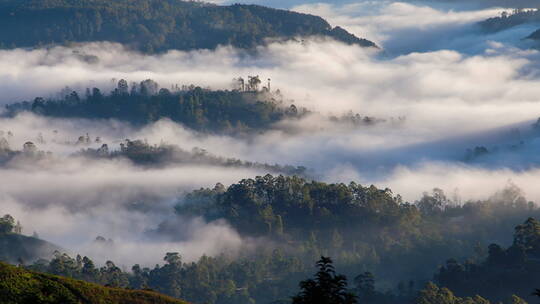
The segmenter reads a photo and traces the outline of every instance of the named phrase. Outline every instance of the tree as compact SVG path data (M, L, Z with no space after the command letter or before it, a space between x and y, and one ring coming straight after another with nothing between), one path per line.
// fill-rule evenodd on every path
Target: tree
M356 296L353 294L347 291L347 278L343 275L336 275L332 260L328 257L322 256L320 260L315 265L320 269L315 275L315 279L308 279L299 283L301 289L300 293L292 298L292 304L352 304L357 303Z
M414 303L421 304L458 304L459 299L455 297L453 293L449 289L445 288L440 288L432 282L429 282L424 289L420 292L418 297Z
M168 264L177 266L181 266L181 257L179 253L177 252L167 252L166 255L163 260L167 262Z
M527 304L527 302L523 299L515 295L513 295L508 299L507 303L510 304Z
M4 234L12 232L15 226L15 221L13 217L11 215L7 214L0 218L0 233L3 234Z
M127 95L129 90L129 87L127 81L123 79L120 79L118 82L117 89L119 94L122 95Z
M518 225L515 229L514 238L514 246L522 246L529 252L535 254L540 254L540 222L533 218L528 218L522 225Z
M261 83L261 81L258 75L256 76L248 76L248 84L249 90L254 91L258 91L259 86Z
M370 272L366 272L359 275L354 279L355 289L358 296L364 301L368 302L372 300L375 294L375 280L374 275Z

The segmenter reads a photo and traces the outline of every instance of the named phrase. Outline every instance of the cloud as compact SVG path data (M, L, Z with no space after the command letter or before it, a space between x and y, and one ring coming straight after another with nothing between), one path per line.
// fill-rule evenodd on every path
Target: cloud
M399 2L391 1L362 1L353 3L341 4L319 3L294 6L293 10L322 16L333 24L338 24L358 36L367 37L383 47L388 55L396 55L419 51L451 49L476 53L485 49L487 41L502 38L496 35L484 36L476 26L477 22L496 16L510 9L499 7L493 7L470 9L464 9L463 3L459 2L450 4L440 1L421 1L411 2L403 1ZM518 43L520 39L529 34L522 31L518 39L514 39L513 43Z
M0 212L10 214L23 223L25 234L31 234L35 231L44 239L52 242L72 252L91 256L99 262L105 262L108 258L129 265L135 263L150 265L159 262L165 252L180 251L188 262L204 254L213 255L223 251L235 252L248 244L224 222L207 223L199 219L178 219L174 213L173 206L184 193L202 187L210 186L220 181L226 185L248 176L259 175L265 173L257 170L196 165L171 166L158 169L142 169L124 161L93 160L75 157L53 156L44 160L17 162L0 168L1 183L0 188ZM184 233L182 240L152 237L148 232L156 229L161 222L171 218L175 219L177 225L190 233ZM114 240L113 245L106 247L96 245L93 241L98 235Z

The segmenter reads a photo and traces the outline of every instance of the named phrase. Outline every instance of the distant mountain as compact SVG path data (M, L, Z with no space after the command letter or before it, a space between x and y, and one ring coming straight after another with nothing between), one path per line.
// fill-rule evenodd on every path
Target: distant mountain
M0 234L0 261L17 262L21 259L25 262L30 262L40 258L50 257L55 250L61 251L61 248L53 244L37 238L13 233L8 233L6 234Z
M296 37L313 36L329 37L350 44L355 44L366 47L377 47L374 43L368 40L359 38L340 27L333 27L321 17L284 10L274 9L256 5L239 5L223 6L192 1L167 0L0 0L0 47L6 48L19 47L33 47L54 44L63 44L74 42L108 41L122 43L143 52L158 52L174 49L184 50L203 49L212 49L220 45L230 45L241 48L250 48L264 43L268 39L291 39Z
M135 290L130 290L118 288L112 288L58 276L34 272L0 262L0 303L9 304L14 304L31 303L35 304L46 303L56 303L69 304L81 303L92 304L97 303L120 304L188 304L186 302L168 297L151 291Z
M540 10L516 10L512 13L504 13L500 16L487 19L479 23L480 27L487 32L496 32L506 30L511 28L517 26L528 23L540 23Z
M537 30L527 37L527 39L538 40L540 40L540 29Z

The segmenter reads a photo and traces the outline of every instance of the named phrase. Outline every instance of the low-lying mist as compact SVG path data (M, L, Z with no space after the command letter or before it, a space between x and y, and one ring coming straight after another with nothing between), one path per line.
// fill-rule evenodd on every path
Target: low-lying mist
M165 87L193 84L214 89L230 89L233 77L258 74L263 79L270 78L272 89L279 89L285 98L314 112L303 119L282 121L267 130L244 137L199 133L165 119L140 127L116 120L60 119L23 113L11 118L0 118L0 126L12 149L20 150L25 142L32 140L40 150L52 152L52 156L37 161L25 160L12 161L0 167L0 212L11 214L22 222L26 235L36 231L43 238L72 251L94 257L100 262L110 259L126 265L137 263L151 265L159 261L165 252L178 251L188 260L225 251L234 251L258 242L244 239L226 223L221 221L207 223L200 219L176 219L172 206L187 191L220 183L228 185L242 179L267 173L257 168L236 168L198 164L179 164L156 168L142 168L122 159L94 159L73 156L82 146L74 144L80 136L100 137L101 141L83 147L97 148L104 142L115 150L124 139L145 140L150 144L170 143L187 150L198 147L220 156L271 164L303 166L313 170L313 178L329 182L357 182L390 188L411 202L420 198L422 192L437 187L448 193L459 193L461 200L484 199L511 182L522 188L528 199L540 202L540 192L535 182L540 178L537 131L532 125L540 115L540 82L537 71L540 54L515 43L529 29L524 27L489 36L476 32L464 34L478 21L500 13L500 7L455 12L425 5L395 2L369 3L363 2L339 7L331 4L303 5L295 9L320 14L362 36L375 39L385 50L367 49L316 38L270 44L250 52L224 46L214 50L186 52L172 51L159 55L144 55L130 51L120 45L105 42L27 50L0 50L0 104L53 96L67 86L84 94L85 87L96 87L109 92L120 78L135 82L151 78ZM349 125L327 119L331 115L341 115L349 111L385 120L385 124ZM179 230L175 238L154 236L159 224L165 222ZM491 153L471 159L466 151L484 145ZM94 242L98 235L113 242ZM429 17L419 24L419 15Z

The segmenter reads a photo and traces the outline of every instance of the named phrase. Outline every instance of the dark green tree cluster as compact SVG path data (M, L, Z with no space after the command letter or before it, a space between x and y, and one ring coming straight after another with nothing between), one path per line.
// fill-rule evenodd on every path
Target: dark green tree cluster
M254 179L245 179L229 187L226 191L221 193L205 191L194 192L188 199L201 200L197 196L214 196L203 200L212 202L213 214L201 214L211 220L217 217L226 219L238 230L255 236L266 235L280 235L285 232L293 234L308 235L312 231L334 229L345 231L355 222L355 225L377 227L394 223L413 221L418 215L416 208L410 204L402 203L399 196L394 197L389 189L380 190L375 187L363 187L353 182L348 185L342 184L329 184L307 180L301 177L273 176L269 174L264 176L259 176ZM177 213L183 213L184 208L188 207L193 210L188 201L180 203L177 207Z
M466 260L463 264L454 259L448 260L445 266L441 267L435 278L440 285L447 287L458 295L481 294L493 301L499 301L506 300L511 292L525 299L532 300L531 292L535 287L540 286L540 279L537 274L540 270L540 222L533 218L529 218L523 223L515 228L513 243L508 248L504 248L497 244L489 245L485 259L477 261Z
M167 253L164 258L164 264L149 268L133 265L131 273L123 272L111 262L100 268L96 268L89 258L79 256L72 258L65 254L58 254L50 261L39 261L27 267L32 270L56 274L110 286L157 291L168 295L187 300L194 303L221 303L226 304L249 303L265 303L280 298L285 298L294 292L294 285L306 275L302 263L298 259L286 256L279 250L258 254L253 258L242 257L234 258L221 255L214 257L203 256L196 262L183 262L181 257L178 253L172 252Z
M441 189L434 189L432 193L427 193L414 204L404 203L388 189L384 190L355 184L329 184L311 181L296 177L274 176L269 175L241 181L226 188L219 184L214 189L199 189L182 198L176 208L176 212L184 216L203 216L208 220L225 219L243 235L250 237L262 237L274 240L291 255L311 261L322 254L335 256L338 265L346 265L348 276L365 272L366 267L385 282L394 286L394 296L383 297L371 293L369 275L358 277L358 285L364 300L382 303L390 298L413 298L415 279L432 277L433 271L449 256L470 256L481 260L486 254L480 246L494 240L509 242L510 238L504 237L515 224L531 214L540 215L538 209L524 198L519 188L511 185L484 201L459 202L459 198L449 199Z
M96 158L107 158L111 159L121 157L127 158L135 163L139 165L158 166L177 164L191 164L208 165L228 167L242 167L262 170L266 172L281 173L288 175L297 175L302 176L307 174L307 168L300 166L295 167L288 165L283 166L276 164L272 165L255 162L245 161L233 158L225 158L210 153L204 149L196 147L189 151L183 149L175 145L168 144L152 145L140 140L130 140L128 139L120 144L120 150L109 150L108 144L103 144L100 148L94 149L92 148L82 149L77 155Z
M298 109L293 106L285 106L269 92L244 92L235 90L229 91L214 91L192 86L183 90L173 91L163 88L159 89L159 85L150 79L137 84L133 83L130 88L125 80L120 80L117 87L109 95L103 94L98 88L88 89L84 97L80 97L77 92L71 92L61 99L45 99L38 97L32 102L23 102L6 106L7 112L12 115L24 110L31 111L38 114L57 117L74 117L96 119L118 119L138 125L156 121L163 118L167 118L196 130L221 133L242 132L267 128L278 121L288 118L299 118L308 113L305 109Z
M19 221L15 221L15 219L9 214L5 214L4 216L0 218L0 234L4 234L11 233L21 234L22 232L22 227Z
M333 256L336 262L335 267L353 280L349 291L357 295L359 303L388 304L416 303L418 286L422 286L448 257L470 257L470 261L463 264L453 261L436 275L436 282L452 291L452 303L479 303L479 295L491 301L506 300L514 294L525 299L539 283L532 278L522 290L511 284L498 284L497 273L519 283L518 276L528 275L537 269L535 265L539 225L530 220L516 230L514 247L523 247L524 253L512 249L486 252L483 247L494 239L506 244L512 239L500 236L529 215L540 216L539 210L525 200L518 188L510 186L485 201L458 203L456 198L449 199L441 189L435 189L414 204L404 203L390 191L356 184L329 184L292 177L266 175L241 181L228 187L218 183L215 188L194 190L179 201L176 212L184 217L203 216L209 221L226 219L245 239L266 245L239 247L239 256L224 255L213 257L202 256L197 262L183 262L177 253L166 254L164 265L148 268L135 265L130 273L119 272L112 264L99 268L87 266L88 271L84 272L84 259L58 256L52 261L35 264L36 269L101 283L141 289L148 288L197 303L267 303L277 300L284 301L297 292L296 284L310 275L311 263L320 256ZM524 254L526 258L523 265L513 260ZM448 291L430 291L437 298ZM431 296L425 303L436 303ZM492 266L485 261L498 261ZM496 285L497 292L489 291Z
M347 290L347 280L346 276L336 274L335 271L332 260L328 257L322 257L316 264L319 270L315 275L315 279L310 279L300 282L300 293L292 298L292 304L353 304L357 303L357 298L354 294Z
M435 283L429 282L424 289L420 291L418 296L415 300L415 304L490 304L490 301L482 297L477 295L473 297L462 298L455 296L453 292L447 288L440 288ZM507 304L517 304L520 302L510 302ZM523 302L522 304L527 304Z
M15 220L11 215L7 214L0 218L0 234L5 234L13 232L16 226L15 221Z
M480 27L484 30L488 32L496 32L504 30L520 25L527 23L536 23L540 21L540 11L536 10L522 9L515 9L513 12L509 13L505 11L500 16L487 19L479 23Z
M373 42L359 38L339 27L332 28L324 19L316 16L252 5L219 6L195 1L165 0L32 0L28 1L10 0L1 0L0 5L0 46L5 48L18 47L28 47L75 42L108 41L121 43L145 52L159 52L172 49L187 50L206 48L211 50L219 45L231 45L242 48L250 48L263 43L269 38L280 39L290 39L299 36L325 36L347 43L370 47L376 47Z
M75 259L66 254L56 251L52 259L49 261L41 259L27 267L30 269L83 280L104 285L116 287L129 287L129 275L116 266L112 261L107 261L103 267L97 268L94 263L90 258L77 255Z

